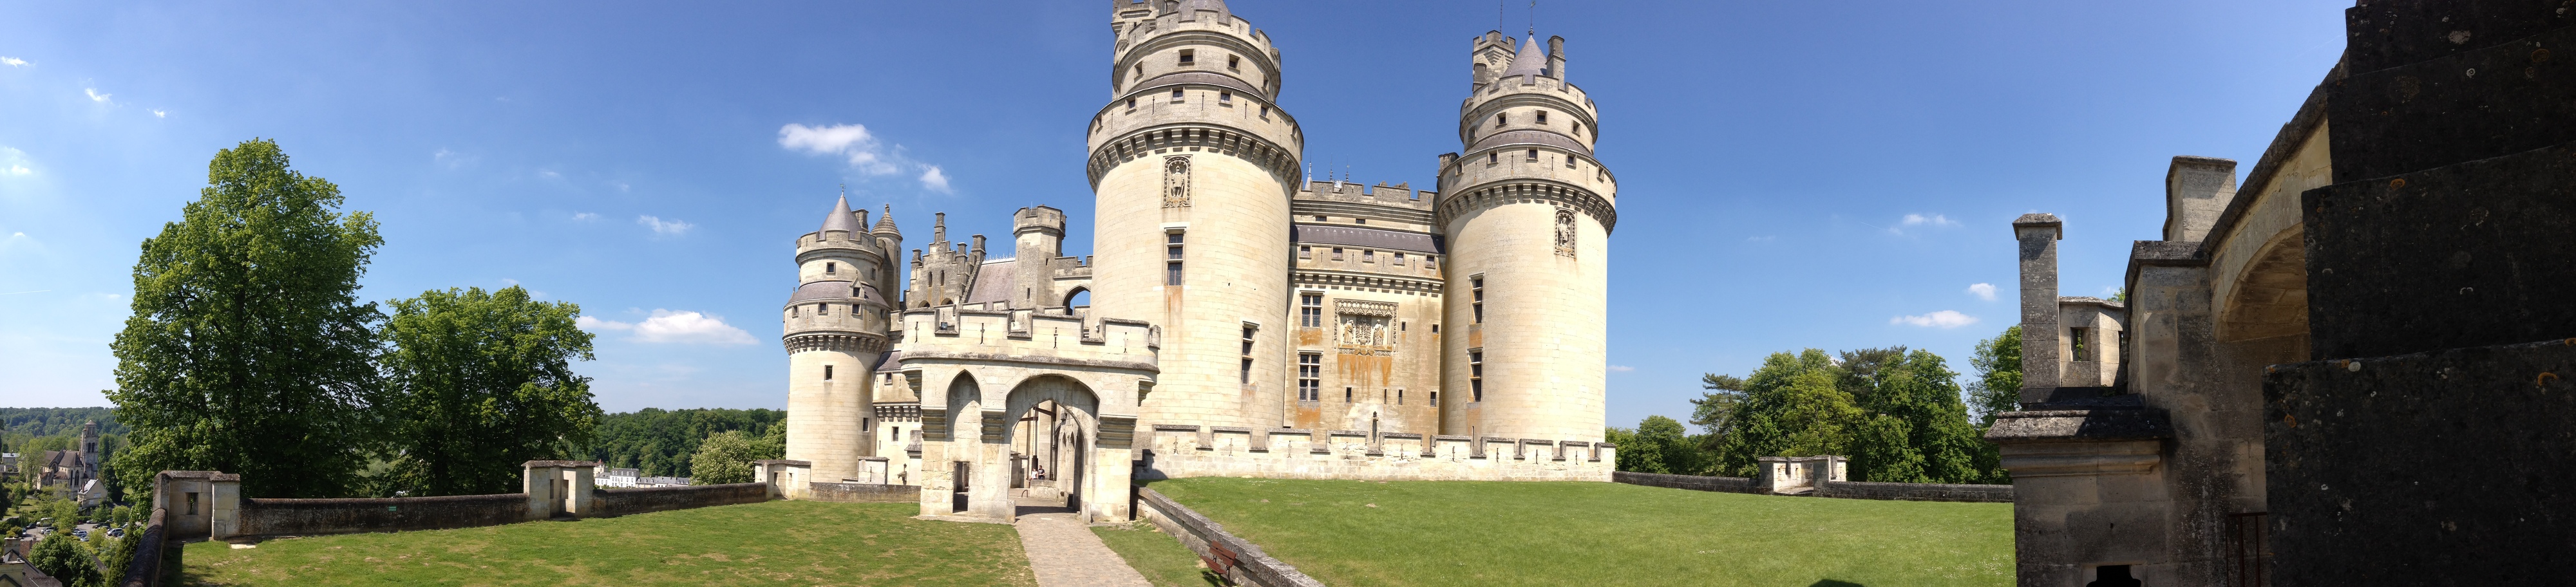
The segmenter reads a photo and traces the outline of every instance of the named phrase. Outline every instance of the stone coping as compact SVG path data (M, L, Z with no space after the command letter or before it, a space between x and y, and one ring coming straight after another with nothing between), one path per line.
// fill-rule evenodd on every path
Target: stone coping
M601 462L593 461L565 460L532 460L524 462L523 467L554 467L565 468L596 467L601 466Z
M1268 587L1325 587L1322 583L1304 574L1291 565L1270 556L1260 547L1226 531L1223 526L1149 488L1138 486L1135 490L1139 501L1164 515L1148 519L1169 534L1190 536L1199 540L1181 540L1183 545L1189 547L1204 560L1227 560L1235 563L1223 572L1231 582ZM1216 549L1221 549L1232 556L1219 556Z
M1220 426L1214 426L1209 429L1215 432L1236 433L1250 433L1253 429L1246 427Z
M812 467L811 462L804 460L767 459L751 461L753 464L770 465L780 465L804 467ZM884 460L884 457L860 457L866 459Z
M1398 433L1382 433L1378 436L1382 438L1418 439L1422 439L1425 435L1418 433Z
M2099 409L2071 409L2009 412L2001 414L1985 437L1995 442L2153 440L2173 437L2173 429L2165 410L2137 408L2103 408Z
M1369 436L1369 433L1357 430L1337 430L1339 429L1328 432L1334 436Z
M1451 441L1468 441L1473 439L1469 436L1457 435L1433 435L1432 439L1436 440Z

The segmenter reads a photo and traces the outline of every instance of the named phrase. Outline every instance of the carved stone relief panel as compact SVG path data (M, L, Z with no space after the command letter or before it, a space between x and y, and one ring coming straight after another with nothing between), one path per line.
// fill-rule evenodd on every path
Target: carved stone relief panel
M1191 168L1188 156L1167 156L1164 163L1165 171L1163 186L1163 207L1169 208L1190 207L1190 188Z

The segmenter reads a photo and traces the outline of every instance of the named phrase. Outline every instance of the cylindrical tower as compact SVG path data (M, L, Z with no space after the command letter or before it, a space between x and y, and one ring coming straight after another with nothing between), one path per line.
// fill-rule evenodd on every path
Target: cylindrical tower
M1279 57L1266 35L1230 13L1222 0L1138 1L1112 0L1113 28L1117 36L1111 73L1112 99L1090 122L1088 174L1097 199L1092 316L1149 320L1163 328L1156 385L1139 407L1141 425L1155 422L1229 426L1278 426L1283 409L1281 350L1287 339L1289 214L1303 138L1295 122L1273 102L1280 88Z
M845 197L837 203L819 231L798 237L799 284L782 310L785 346L790 358L789 395L785 459L811 461L813 479L828 481L857 478L859 457L871 455L872 399L871 374L886 345L888 303L877 284L892 269L875 235L863 231L864 220L850 210Z
M1459 127L1464 153L1442 157L1437 215L1450 247L1445 273L1444 321L1451 330L1442 338L1444 379L1443 431L1489 437L1600 441L1605 419L1607 236L1615 222L1615 178L1592 157L1598 126L1594 102L1562 78L1562 38L1551 39L1548 54L1542 54L1535 37L1514 51L1512 38L1491 31L1473 40L1471 96L1463 102Z

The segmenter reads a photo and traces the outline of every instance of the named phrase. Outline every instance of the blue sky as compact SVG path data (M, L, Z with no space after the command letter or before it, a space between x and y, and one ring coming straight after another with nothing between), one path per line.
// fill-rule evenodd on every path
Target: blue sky
M793 283L792 238L817 226L840 183L865 206L890 205L915 248L928 238L931 212L949 212L955 234L1007 235L1009 210L1039 203L1073 216L1067 254L1088 253L1091 198L1083 175L1085 121L1108 99L1108 10L1097 0L1038 2L665 3L0 3L0 271L0 406L100 406L115 364L107 346L127 315L136 248L196 196L212 153L254 136L278 139L301 171L337 182L352 209L375 212L387 240L364 280L367 300L407 297L432 288L517 285L583 306L599 336L597 361L582 364L605 408L784 407L783 357L774 313ZM2236 158L2245 170L2343 49L2339 2L1874 2L1552 2L1538 9L1539 34L1567 36L1568 75L1601 105L1600 159L1622 178L1611 278L1610 422L1629 426L1650 413L1686 417L1701 372L1744 374L1771 351L1907 345L1939 352L1965 373L1972 344L2014 321L2012 216L2042 210L2066 217L2065 294L2102 296L2118 285L2129 240L2157 238L2165 163L2180 154ZM1233 0L1234 10L1268 32L1285 55L1284 106L1306 127L1306 161L1365 182L1430 184L1438 153L1456 151L1455 107L1466 91L1468 39L1503 22L1517 36L1533 18L1519 0L1499 18L1492 3Z

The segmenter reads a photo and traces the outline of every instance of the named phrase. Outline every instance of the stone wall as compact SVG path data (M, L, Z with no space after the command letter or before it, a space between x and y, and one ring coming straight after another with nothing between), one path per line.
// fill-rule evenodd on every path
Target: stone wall
M920 499L921 487L917 485L901 485L811 482L809 492L803 499L826 502L911 503Z
M1815 491L1793 495L1856 499L2009 503L2015 499L2014 487L2008 485L1884 483L1817 480ZM1754 478L1692 476L1620 471L1613 474L1614 482L1636 485L1702 491L1769 495L1775 493Z
M1353 430L1258 429L1164 425L1139 431L1138 446L1146 450L1136 473L1140 480L1206 476L1246 476L1272 478L1400 480L1608 481L1615 467L1614 446L1606 443L1452 436L1423 437L1417 434L1377 434Z
M755 482L716 485L642 488L601 489L594 493L605 515L618 516L660 511L764 502L768 499L770 490L767 484Z
M154 508L148 518L144 529L128 539L139 540L118 587L156 587L160 585L178 583L170 578L178 575L181 543L170 539L167 522L170 516L166 509Z
M383 532L492 526L529 520L526 494L508 494L396 498L284 499L241 499L237 528L231 536L273 536Z
M1233 584L1266 587L1324 587L1321 583L1303 574L1290 565L1269 556L1259 547L1227 532L1221 525L1150 489L1140 487L1135 490L1137 502L1135 509L1142 518L1176 539L1199 556Z

